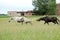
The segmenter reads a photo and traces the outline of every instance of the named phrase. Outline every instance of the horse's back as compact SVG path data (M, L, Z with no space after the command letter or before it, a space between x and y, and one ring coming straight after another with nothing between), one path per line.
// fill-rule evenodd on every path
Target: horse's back
M21 20L22 17L13 17L14 20L17 21Z

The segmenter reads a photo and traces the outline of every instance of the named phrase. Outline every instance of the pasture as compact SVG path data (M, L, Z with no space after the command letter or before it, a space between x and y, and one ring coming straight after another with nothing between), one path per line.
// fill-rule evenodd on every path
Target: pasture
M8 22L9 18L0 18L0 40L60 40L60 23L59 25L51 23L50 22L48 26L48 24L44 24L44 22L43 21L37 22L35 20L40 17L43 17L41 16L33 16L29 17L26 17L32 20L33 25L23 23L25 24L21 25L21 23L17 23L17 24L13 21L9 22L11 23ZM58 17L60 20L59 16Z

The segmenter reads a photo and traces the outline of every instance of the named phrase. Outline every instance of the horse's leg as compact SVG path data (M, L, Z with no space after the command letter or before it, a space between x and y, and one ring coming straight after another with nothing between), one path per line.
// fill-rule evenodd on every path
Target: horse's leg
M49 22L46 23L49 25Z
M44 24L48 23L46 24L50 25L49 24L46 20Z
M57 22L53 21L54 24L57 24L55 23Z
M46 24L46 22L43 23Z
M60 24L56 21L52 22L55 24Z
M55 22L58 24L59 24L57 21Z
M43 23L46 24L46 21Z
M23 21L20 23L23 24Z
M56 21L53 21L54 24L60 24Z
M29 22L24 22L27 24Z
M26 24L30 22L25 22Z
M19 23L23 24L23 21L19 21Z
M15 24L18 25L17 23L19 22L15 21Z
M32 26L32 23L30 22L25 22L26 24L30 23Z
M28 22L31 24L32 26L32 22Z
M11 22L11 18L10 20L7 22Z

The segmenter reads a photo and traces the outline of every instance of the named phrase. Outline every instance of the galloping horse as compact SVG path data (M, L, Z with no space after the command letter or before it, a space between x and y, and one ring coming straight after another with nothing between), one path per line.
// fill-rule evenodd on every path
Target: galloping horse
M20 22L23 23L23 22L22 18L24 17L10 17L9 21L10 23L12 19L13 20L17 23L17 22L20 23Z
M56 17L51 17L45 16L47 17L43 17L36 20L37 21L41 21L41 20L46 22L43 24L47 24L45 23L49 24L49 22L53 22L55 24L59 24L58 21L60 22L60 20Z
M25 17L23 17L22 20L27 24L28 23L32 24L32 21L29 19Z
M23 22L27 24L28 23L33 24L30 22L32 21L24 17L11 17L9 21L9 23L12 19L13 20L16 22L24 24L23 23Z

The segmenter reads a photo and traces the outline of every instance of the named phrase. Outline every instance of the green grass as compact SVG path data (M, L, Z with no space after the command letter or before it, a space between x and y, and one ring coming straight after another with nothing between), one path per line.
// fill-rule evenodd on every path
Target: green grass
M6 14L0 14L0 18L7 18L10 17Z
M48 24L43 24L45 22L41 21L41 22L36 22L35 20L40 17L39 16L26 17L30 19L33 21L33 25L27 24L27 25L26 24L21 25L21 23L18 23L17 24L14 21L11 21L10 23L8 22L9 18L0 18L0 40L60 40L60 25L54 24L53 23L49 23L49 25ZM41 17L41 16L40 16ZM59 17L58 18L59 18Z

